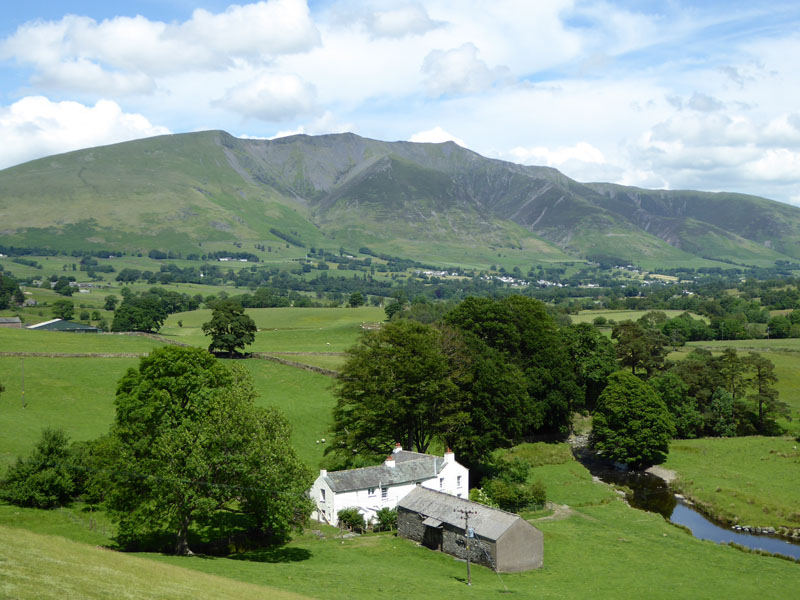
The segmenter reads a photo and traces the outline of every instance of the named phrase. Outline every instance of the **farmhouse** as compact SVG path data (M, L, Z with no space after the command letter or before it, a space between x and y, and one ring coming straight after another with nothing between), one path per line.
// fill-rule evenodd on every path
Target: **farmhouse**
M83 333L96 333L100 330L96 327L61 319L53 319L44 322L29 326L27 328L32 330L49 331L67 331Z
M368 523L381 508L395 509L400 500L417 487L423 487L437 490L455 497L467 496L469 488L469 470L456 461L454 453L448 449L442 457L403 450L399 443L393 452L381 465L350 470L329 472L323 469L310 490L310 495L317 505L311 518L337 526L338 522L338 511L347 508L356 507Z
M432 549L439 550L463 559L467 558L467 542L465 534L466 514L469 519L468 524L473 533L469 541L469 557L471 561L492 568L498 572L515 572L541 568L543 559L543 534L529 523L517 515L460 498L422 488L413 489L398 504L398 534Z

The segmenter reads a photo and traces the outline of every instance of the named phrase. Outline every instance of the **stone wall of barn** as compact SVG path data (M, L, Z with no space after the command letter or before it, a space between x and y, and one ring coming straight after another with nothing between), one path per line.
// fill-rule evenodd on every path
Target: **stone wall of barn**
M431 529L424 525L425 516L398 506L398 515L397 528L400 536L431 547L431 531L426 537L426 530ZM441 528L441 551L466 561L467 555L466 541L463 529L444 523ZM469 554L471 562L495 569L496 560L496 548L494 542L477 537L470 540Z

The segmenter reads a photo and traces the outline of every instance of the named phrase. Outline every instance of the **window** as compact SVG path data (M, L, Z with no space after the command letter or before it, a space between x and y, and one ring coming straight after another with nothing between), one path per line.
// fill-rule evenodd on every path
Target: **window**
M372 488L368 488L368 497L375 497L376 493L376 491L374 487Z
M325 489L320 488L320 497L321 501L325 501L326 497L326 493Z
M459 475L457 477L457 488L461 488L462 486L462 477L463 476Z
M382 487L381 490L381 498L383 499L387 499L388 497L388 488L384 487Z
M442 489L444 488L444 478L439 478L439 488Z

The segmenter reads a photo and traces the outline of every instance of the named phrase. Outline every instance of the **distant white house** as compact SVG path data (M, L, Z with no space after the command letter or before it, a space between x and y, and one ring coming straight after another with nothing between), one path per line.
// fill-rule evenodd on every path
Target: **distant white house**
M377 512L383 508L395 509L398 502L417 486L423 487L467 499L469 488L469 470L456 461L454 453L448 449L442 456L406 451L398 443L393 452L381 465L350 470L329 472L323 469L309 492L316 505L312 518L336 526L338 522L338 511L355 506L368 522L372 520Z

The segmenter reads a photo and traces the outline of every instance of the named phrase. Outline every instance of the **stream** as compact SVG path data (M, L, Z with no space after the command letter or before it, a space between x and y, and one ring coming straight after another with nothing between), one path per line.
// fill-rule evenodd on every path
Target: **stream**
M714 522L695 509L692 505L676 497L664 480L650 473L618 470L605 464L587 460L583 463L592 475L609 484L625 486L633 491L627 498L630 505L635 508L658 513L675 523L689 528L695 537L720 543L732 542L753 549L757 549L794 558L800 560L800 542L791 541L776 535L739 532Z

